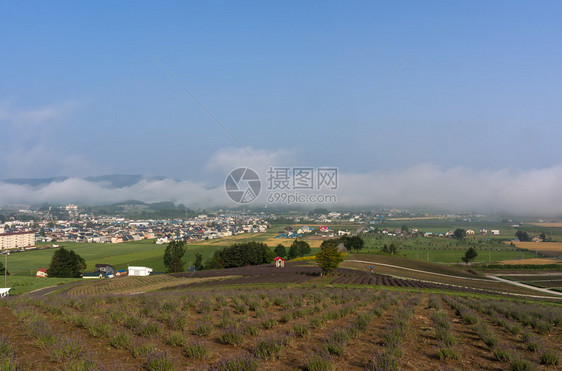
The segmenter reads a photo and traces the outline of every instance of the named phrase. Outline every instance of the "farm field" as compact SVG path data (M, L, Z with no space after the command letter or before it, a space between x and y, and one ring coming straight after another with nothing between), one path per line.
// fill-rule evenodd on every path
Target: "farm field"
M508 265L522 265L526 264L533 265L542 265L557 264L561 264L562 266L562 261L560 260L553 259L539 258L532 258L528 259L508 260L500 261L499 264Z
M545 303L496 299L473 296L432 294L407 287L394 291L366 285L334 286L319 283L261 287L249 284L227 287L201 285L135 295L109 295L86 291L81 295L49 295L40 300L32 296L19 296L0 301L0 321L2 328L0 339L0 364L26 369L97 369L102 368L136 370L267 370L324 369L377 370L390 363L396 369L506 369L520 364L539 369L552 369L554 362L560 362L562 306Z
M536 251L540 253L550 253L555 254L562 255L562 242L512 242L517 247L523 249L527 249L532 251Z
M462 263L461 259L469 247L473 247L479 253L474 261L475 263L494 262L503 260L532 258L536 257L535 253L517 248L504 243L499 240L487 240L483 241L475 238L469 238L464 241L457 241L452 239L436 237L417 237L400 240L392 237L374 236L364 236L365 244L365 248L361 252L379 252L385 244L395 243L398 247L398 253L409 258L432 262L443 263Z
M128 265L144 265L152 267L156 271L165 271L162 258L164 253L165 245L155 245L152 240L144 240L117 244L77 243L68 242L60 243L59 245L75 251L86 260L88 272L94 270L96 263L104 263L113 265L118 269L126 269ZM20 252L10 254L8 266L10 273L19 276L34 276L37 269L48 267L55 249L44 249ZM199 252L205 257L210 256L216 247L207 245L189 244L184 259L187 262L193 262L195 253Z

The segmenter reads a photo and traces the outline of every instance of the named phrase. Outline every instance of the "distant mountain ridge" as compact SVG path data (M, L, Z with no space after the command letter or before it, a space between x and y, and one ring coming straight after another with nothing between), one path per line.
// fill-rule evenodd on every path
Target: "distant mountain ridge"
M173 178L161 176L127 175L122 174L113 174L109 175L94 176L82 177L74 177L76 178L95 183L105 183L108 188L120 188L132 186L142 181L159 181ZM52 183L60 183L72 178L65 176L55 176L57 177L41 178L12 178L0 180L0 182L8 184L37 187L45 186Z

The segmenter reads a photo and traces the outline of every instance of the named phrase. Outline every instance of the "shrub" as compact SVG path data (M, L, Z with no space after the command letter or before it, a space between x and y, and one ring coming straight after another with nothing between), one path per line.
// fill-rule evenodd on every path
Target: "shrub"
M295 336L300 337L305 337L309 332L309 328L305 325L299 324L295 324L293 328L293 332Z
M438 349L438 353L437 354L440 360L452 359L456 360L460 359L460 355L452 348L448 347L442 347Z
M240 345L244 342L244 337L240 330L236 328L226 328L220 336L220 339L223 344L232 345Z
M332 355L338 356L342 356L345 352L345 348L343 343L340 341L335 340L331 338L328 339L323 342L323 349L328 353Z
M187 317L184 313L180 312L173 312L175 313L171 313L165 321L169 328L173 330L182 330L186 327L187 323Z
M132 353L135 358L145 357L154 352L156 348L155 348L154 344L146 343L133 348Z
M312 318L310 321L310 327L313 329L318 329L323 327L324 323L324 321L320 318Z
M136 329L136 334L140 336L146 337L150 337L161 334L161 329L159 325L155 322L150 320L147 320L139 325Z
M100 337L105 336L109 334L111 330L111 326L108 324L98 321L93 321L90 325L88 329L91 336L96 337Z
M540 363L546 365L558 365L559 363L559 356L556 352L552 351L546 351L541 354L540 359Z
M174 369L173 363L168 356L166 352L158 352L156 351L149 354L147 362L145 366L147 370L152 371L169 371Z
M90 325L91 320L90 317L77 315L78 316L74 317L74 322L77 327L87 329Z
M6 337L2 336L1 338L0 336L0 359L7 358L11 358L13 355L13 349Z
M331 361L327 356L314 355L307 359L306 367L305 367L307 371L331 371L335 368L334 367Z
M517 358L511 359L509 367L511 371L528 371L533 369L532 364L527 360L522 358Z
M213 368L213 370L222 371L256 371L259 365L258 361L252 356L244 356L240 357L224 359L217 364Z
M434 296L435 295L430 295L428 304L428 308L435 308L433 309L439 310L442 308L441 303L438 297Z
M261 330L260 329L257 325L255 325L249 324L244 327L244 334L253 336L258 335Z
M213 324L209 322L204 322L202 323L201 323L195 328L194 333L195 335L200 336L207 336L212 332L213 328Z
M254 354L257 358L268 359L276 357L280 352L282 350L283 346L287 344L287 339L280 337L272 337L259 341L257 345L254 349Z
M277 325L277 321L274 319L270 319L272 318L268 319L267 319L261 322L262 327L265 329L270 329Z
M114 347L114 348L121 349L127 348L131 345L132 341L132 336L125 332L121 332L110 339L110 345Z
M138 317L134 316L129 316L125 319L124 323L124 327L133 330L135 329L140 325L140 321Z
M399 371L400 369L398 362L396 358L392 352L388 351L376 351L375 354L371 360L367 365L365 369L369 371Z
M80 357L84 351L82 346L80 342L75 339L67 338L63 338L55 339L58 340L54 342L50 352L50 355L53 360L60 362L68 361Z
M173 346L177 346L180 347L184 345L185 341L185 340L182 334L178 332L172 332L168 337L166 340L166 344Z
M185 353L186 357L191 358L205 358L209 356L209 352L205 344L204 344L200 342L193 342L193 343L186 345L184 348Z
M508 362L512 360L513 358L513 354L511 350L505 347L499 346L493 350L493 354L499 362Z

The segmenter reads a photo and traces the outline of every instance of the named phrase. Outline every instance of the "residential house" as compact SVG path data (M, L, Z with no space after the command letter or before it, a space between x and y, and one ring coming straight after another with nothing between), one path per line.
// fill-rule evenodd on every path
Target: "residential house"
M153 268L138 266L129 266L128 269L128 275L131 276L147 276L151 274L153 270L151 269Z
M47 270L46 268L40 268L42 269L38 269L36 273L36 277L46 278L48 277Z

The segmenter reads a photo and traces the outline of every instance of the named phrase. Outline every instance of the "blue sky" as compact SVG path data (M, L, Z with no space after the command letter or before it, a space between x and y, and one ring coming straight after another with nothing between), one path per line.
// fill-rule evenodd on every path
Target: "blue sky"
M0 157L0 178L98 175L115 173L171 176L183 180L219 182L225 175L210 165L225 150L240 154L238 145L151 58L158 60L245 146L257 153L286 153L291 165L308 166L330 165L352 174L406 169L425 164L446 171L459 166L474 171L530 171L561 165L562 67L562 3L555 1L532 2L512 1L411 1L245 2L171 2L1 2L0 7L0 39L2 82L0 86ZM372 98L316 152L312 151L374 91ZM404 61L408 60L380 89L376 90Z

